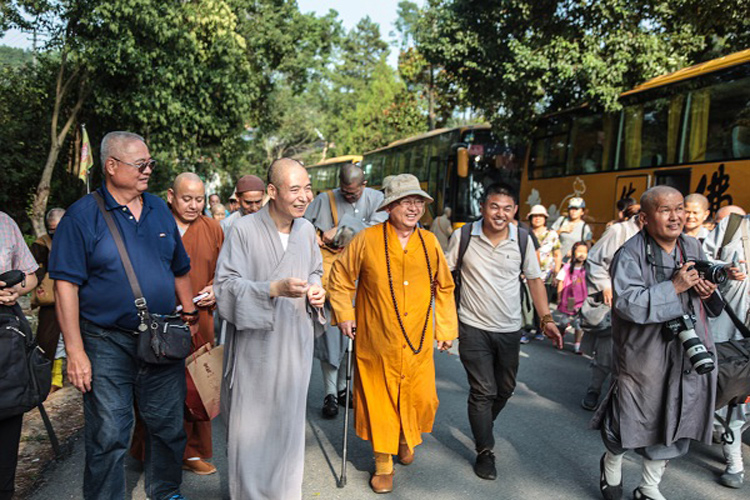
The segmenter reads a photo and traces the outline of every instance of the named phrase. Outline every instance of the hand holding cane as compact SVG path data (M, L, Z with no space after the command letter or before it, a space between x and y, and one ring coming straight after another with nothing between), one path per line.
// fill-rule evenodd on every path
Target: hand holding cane
M351 390L352 368L352 360L353 338L349 337L348 340L347 350L346 373L345 415L344 422L344 429L341 476L338 485L339 488L343 488L346 484L346 469L348 446L349 411L349 406ZM352 332L356 332L356 327L352 328Z

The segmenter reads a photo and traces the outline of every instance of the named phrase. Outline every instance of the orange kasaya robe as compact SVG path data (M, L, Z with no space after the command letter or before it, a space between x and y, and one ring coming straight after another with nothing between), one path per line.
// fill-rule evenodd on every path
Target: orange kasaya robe
M200 215L188 228L182 238L183 244L190 259L190 269L189 276L191 281L193 297L197 296L202 289L209 285L213 284L214 275L217 261L224 238L224 234L219 223L213 219ZM212 445L211 422L185 420L184 425L187 436L187 443L184 454L184 458L198 457L203 459L212 458ZM214 344L214 325L213 312L211 308L200 308L198 333L193 337L193 352L206 343ZM145 455L144 448L145 429L141 420L137 417L130 453L136 458L142 461Z
M454 294L454 283L443 253L435 235L425 230L419 230L424 240L436 286L435 311L427 316L430 305L430 279L424 251L417 232L413 233L404 249L390 223L385 223L388 233L388 241L393 287L403 325L414 348L418 348L426 317L428 322L422 351L415 355L408 345L399 326L389 286L382 224L365 229L356 236L333 265L328 292L337 322L356 319L357 330L355 340L356 375L354 382L355 427L358 437L371 441L375 452L393 454L398 453L399 437L402 430L410 450L422 442L421 433L431 432L438 404L433 353L434 340L452 340L456 338L458 328ZM356 291L356 307L352 306Z

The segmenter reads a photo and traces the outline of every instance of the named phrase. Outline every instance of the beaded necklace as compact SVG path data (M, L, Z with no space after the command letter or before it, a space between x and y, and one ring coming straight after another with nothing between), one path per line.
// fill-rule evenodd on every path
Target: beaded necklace
M383 228L386 260L388 279L391 296L400 329L404 338L412 351L415 355L420 353L423 347L430 315L432 311L433 301L435 294L435 281L432 274L430 261L424 240L420 230L417 227L416 231L421 243L426 261L428 270L428 275L430 282L430 300L429 305L420 339L419 347L415 349L405 329L400 313L394 289L392 277L388 244L388 232L387 227L388 223L384 223Z

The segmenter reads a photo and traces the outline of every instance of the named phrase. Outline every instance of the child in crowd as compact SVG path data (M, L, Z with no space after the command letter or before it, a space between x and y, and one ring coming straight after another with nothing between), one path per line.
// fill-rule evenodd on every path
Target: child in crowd
M226 210L223 204L219 203L211 207L211 214L214 220L219 221L223 220L226 216Z
M574 244L571 250L571 261L563 266L557 276L558 288L558 306L555 312L555 319L562 333L569 326L573 328L575 336L574 350L575 354L581 354L580 348L583 332L581 328L579 311L583 304L587 295L587 288L585 274L585 264L588 252L588 246L586 242L580 241Z

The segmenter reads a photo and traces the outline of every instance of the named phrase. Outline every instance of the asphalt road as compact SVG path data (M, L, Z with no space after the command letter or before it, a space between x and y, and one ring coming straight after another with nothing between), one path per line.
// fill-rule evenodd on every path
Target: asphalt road
M497 465L500 477L495 481L485 481L475 476L472 470L474 451L466 413L467 381L458 356L436 352L437 384L440 404L433 433L424 437L424 442L416 451L416 461L407 468L396 464L395 489L389 498L414 500L467 499L601 499L598 489L598 464L603 448L597 432L587 429L591 414L578 406L588 383L588 360L567 351L555 351L549 343L534 342L522 347L522 358L517 391L495 424ZM324 393L318 363L314 366L309 398L303 499L369 499L375 497L367 485L373 465L370 446L350 432L348 482L344 488L337 488L337 478L341 468L343 410L336 420L325 420L319 415ZM720 446L694 445L688 456L670 463L662 484L662 491L668 499L710 499L714 500L747 499L750 495L750 484L739 490L729 490L716 482L724 466ZM30 499L82 499L83 443L79 437L71 457L52 466L45 474L45 481ZM185 472L182 491L189 500L228 498L223 424L217 419L214 425L214 463L219 470L218 474L201 477ZM128 487L133 499L145 499L142 474L137 463L128 458L126 465ZM640 478L640 458L630 453L624 461L624 483L627 499ZM750 465L750 447L744 444L745 463Z

